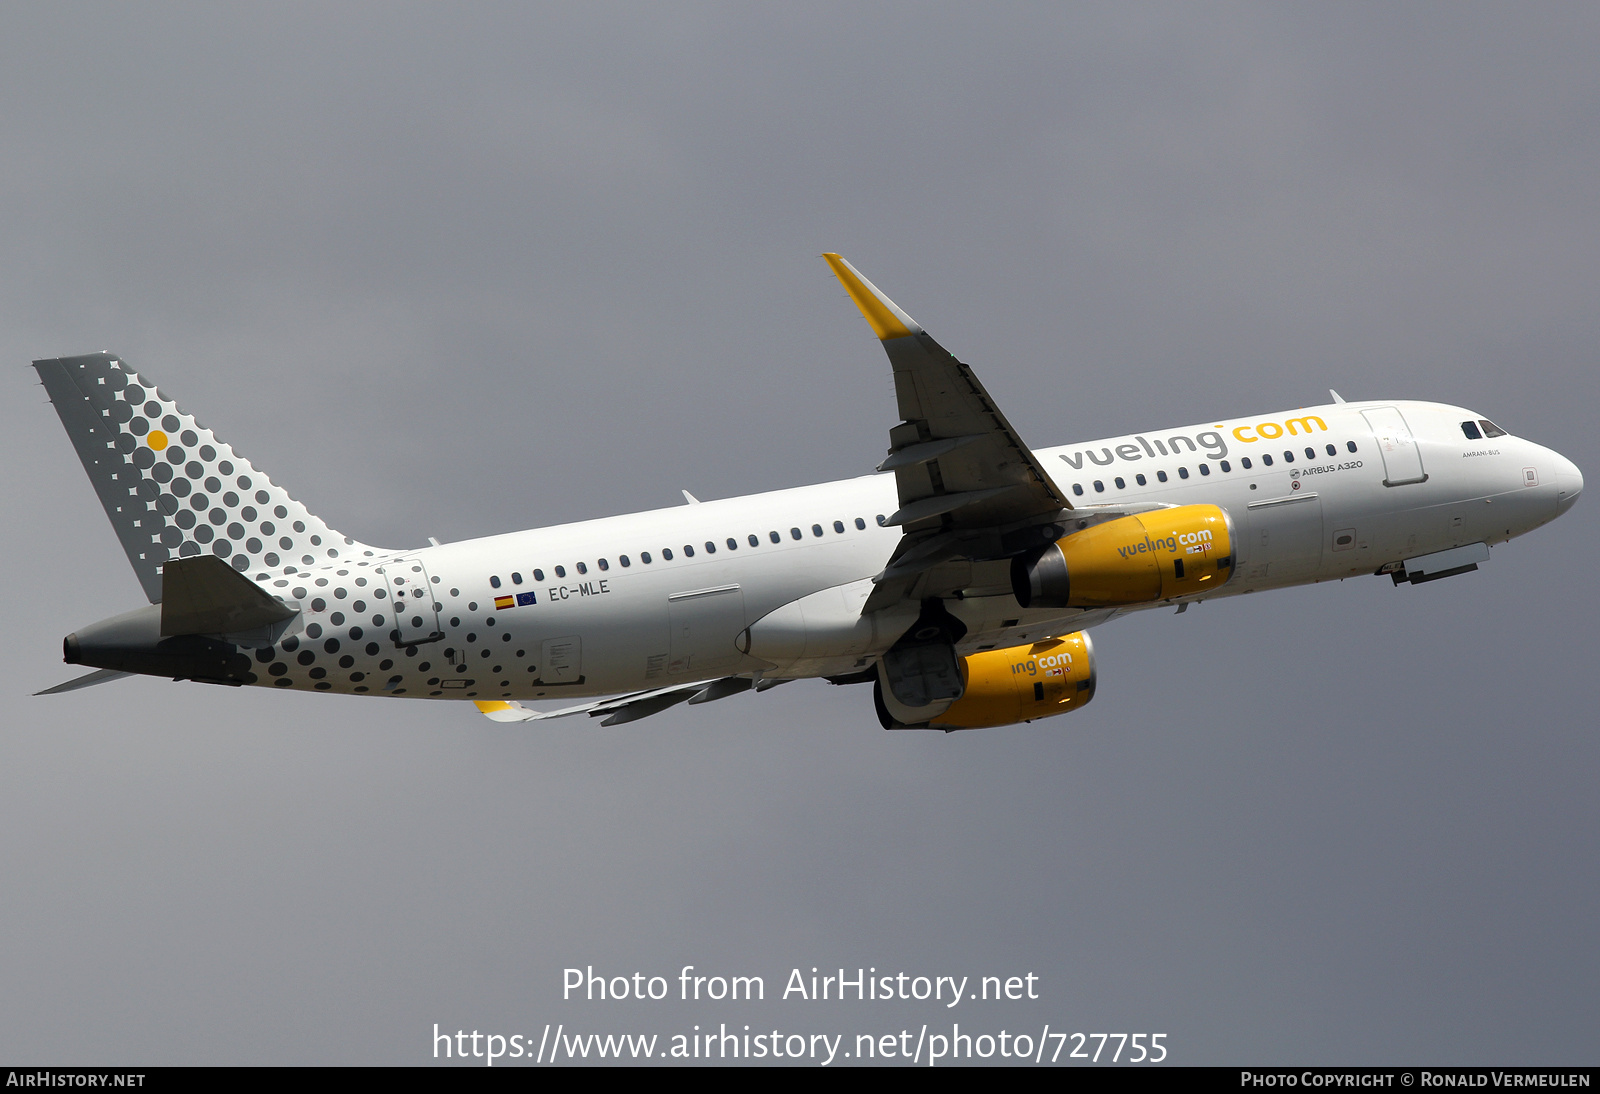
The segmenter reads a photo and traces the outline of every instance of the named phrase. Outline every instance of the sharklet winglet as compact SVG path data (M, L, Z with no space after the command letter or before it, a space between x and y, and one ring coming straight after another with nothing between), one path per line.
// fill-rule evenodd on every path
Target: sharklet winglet
M924 329L839 254L830 252L822 255L881 342L922 333Z

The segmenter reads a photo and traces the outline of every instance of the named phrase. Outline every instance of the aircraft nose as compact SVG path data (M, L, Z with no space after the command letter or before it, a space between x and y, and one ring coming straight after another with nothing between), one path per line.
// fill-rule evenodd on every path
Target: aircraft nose
M1564 457L1557 455L1556 481L1557 485L1557 515L1564 513L1575 503L1583 488L1583 477L1576 465Z

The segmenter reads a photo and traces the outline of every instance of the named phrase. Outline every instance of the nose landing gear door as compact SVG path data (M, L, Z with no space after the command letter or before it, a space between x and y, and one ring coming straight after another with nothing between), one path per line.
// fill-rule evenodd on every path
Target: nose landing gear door
M392 560L379 569L386 579L396 625L390 633L396 645L401 647L437 641L443 637L438 617L439 606L429 576L419 558Z

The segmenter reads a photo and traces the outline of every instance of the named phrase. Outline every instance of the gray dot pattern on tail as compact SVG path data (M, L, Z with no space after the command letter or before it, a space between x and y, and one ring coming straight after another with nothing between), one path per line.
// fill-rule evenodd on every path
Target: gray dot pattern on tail
M157 561L208 553L227 560L234 568L259 580L374 552L334 530L145 379L114 358L73 360L86 375L74 378L95 409L117 426L115 445L132 480L129 490L145 504L138 523L147 533Z

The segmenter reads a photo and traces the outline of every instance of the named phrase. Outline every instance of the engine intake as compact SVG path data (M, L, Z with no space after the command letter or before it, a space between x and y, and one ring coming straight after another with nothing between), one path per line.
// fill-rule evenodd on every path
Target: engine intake
M960 699L918 710L903 707L891 694L885 692L881 679L875 683L875 698L880 720L886 729L925 728L950 730L996 727L1063 714L1086 705L1095 695L1096 678L1091 641L1086 633L1080 632L1027 645L971 654L958 659L964 689Z
M1145 603L1206 592L1221 586L1232 576L1234 550L1232 524L1226 512L1216 505L1190 505L1118 518L1071 534L1046 547L1013 560L1010 574L1014 593L1022 608L1086 608Z

